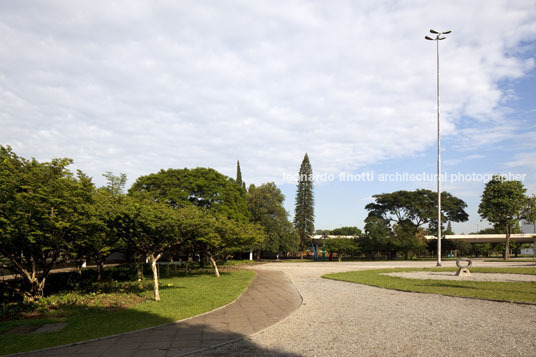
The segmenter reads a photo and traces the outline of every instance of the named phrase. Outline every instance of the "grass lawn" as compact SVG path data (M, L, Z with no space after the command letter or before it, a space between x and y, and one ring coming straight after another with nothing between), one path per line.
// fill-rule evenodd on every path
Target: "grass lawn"
M380 269L328 274L323 276L324 278L368 285L402 291L447 295L461 297L466 297L513 302L519 302L536 304L536 283L532 282L484 282L478 281L428 280L410 279L381 275L383 273L413 271L449 271L456 272L458 268L400 268L398 269ZM536 267L523 267L521 268L470 268L471 272L478 273L500 273L536 275Z
M496 258L498 259L485 259L484 262L507 262L505 263L512 262L536 262L536 259L532 258L513 258L506 260L505 260L501 258Z
M150 288L133 298L132 294L126 293L102 294L94 293L87 296L71 296L51 297L46 299L63 301L56 311L52 311L38 319L25 319L0 322L0 354L5 354L27 351L71 343L169 323L209 311L233 301L247 288L255 275L254 271L239 271L223 272L220 278L215 278L211 273L165 278L161 279L161 302L151 300L153 293ZM19 325L41 325L56 322L68 322L67 328L55 333L31 334L2 334L2 332ZM130 302L131 306L121 306L121 300ZM110 307L110 299L116 299L118 303Z

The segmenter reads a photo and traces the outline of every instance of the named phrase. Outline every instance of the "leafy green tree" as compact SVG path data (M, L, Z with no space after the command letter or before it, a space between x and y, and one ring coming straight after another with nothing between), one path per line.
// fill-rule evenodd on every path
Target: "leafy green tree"
M91 194L93 186L87 177L79 171L77 179L66 167L71 163L71 159L54 159L48 163L39 163L35 159L27 160L18 156L8 147L0 147L0 254L3 258L2 268L11 272L17 279L1 282L6 287L12 289L26 300L35 301L42 297L47 278L51 270L58 264L58 260L67 252L70 242L76 237L82 217L87 214L85 203Z
M420 189L414 191L398 191L391 193L387 193L374 195L375 202L366 205L365 209L369 210L369 216L374 216L381 217L389 222L393 229L395 225L399 225L393 237L397 240L390 247L399 247L408 256L410 250L415 249L421 249L421 242L414 236L420 227L428 225L429 230L433 230L437 225L437 197L435 193L430 190ZM467 206L465 202L447 192L441 193L442 203L442 221L462 222L468 220L468 214L464 211ZM410 224L414 226L411 229Z
M296 198L295 208L294 225L298 233L300 240L299 245L302 252L301 259L303 259L305 246L310 243L310 238L313 234L314 230L314 206L313 183L313 171L307 153L306 153L300 167Z
M333 235L350 236L354 236L358 237L358 236L362 235L362 231L359 228L355 227L342 227L331 230L330 234Z
M414 191L399 191L388 193L373 195L375 202L366 205L365 209L369 210L369 214L383 217L392 222L400 222L404 220L410 220L417 227L429 224L432 231L437 225L437 195L433 191L424 189L419 189ZM462 200L454 196L447 192L442 192L441 196L442 204L442 221L463 222L468 220L468 215L465 211L467 204Z
M199 210L190 208L182 210L181 227L181 234L197 251L208 258L213 268L216 277L220 276L216 261L218 258L230 253L246 249L262 243L265 236L263 228L258 224L246 222L240 222L228 219L224 216L213 216L205 213Z
M233 180L210 168L202 168L188 169L174 169L162 170L157 173L139 177L129 190L129 194L149 197L154 200L167 204L174 208L194 206L213 214L220 214L232 219L244 222L249 220L246 195L244 190Z
M504 259L509 259L509 254L510 236L514 227L518 226L520 221L524 216L528 200L525 194L526 189L520 181L508 181L499 175L495 175L486 185L483 193L481 202L478 211L482 218L487 220L496 226L501 228L506 235L504 255Z
M153 274L154 286L154 297L156 301L160 300L158 277L156 264L165 252L172 247L182 243L182 239L180 227L181 222L178 211L162 203L147 200L141 201L131 197L125 197L121 203L121 210L116 221L119 236L125 243L137 248L137 250L145 255L150 263Z
M283 205L285 198L280 189L273 182L264 184L258 187L252 184L248 188L248 205L250 213L250 221L262 225L266 233L266 238L263 242L261 248L268 251L277 253L281 252L296 251L298 248L298 236L292 224L288 218L288 214Z
M384 253L393 258L396 253L396 250L393 244L392 235L392 231L390 226L390 222L382 217L368 214L370 215L365 220L365 237L361 240L362 250L369 256L375 256L380 253Z
M475 243L471 244L471 254L476 257L482 256L483 257L488 257L493 251L492 245L489 243Z
M83 204L83 214L80 214L75 217L76 221L73 227L72 239L67 243L68 247L66 255L69 260L74 263L81 278L83 264L91 260L97 264L98 272L97 280L101 280L103 271L103 266L106 259L118 245L118 238L115 227L115 222L121 201L124 195L124 188L126 181L126 175L115 176L110 171L104 175L107 179L107 185L98 189L94 189L88 177L84 177L85 181L89 184L88 190L91 194L87 196Z
M103 175L107 180L107 185L98 189L95 194L93 204L91 208L90 216L92 219L92 234L87 236L92 248L87 258L92 260L97 264L98 272L97 280L101 280L105 259L117 248L119 248L119 240L115 224L117 220L120 207L125 196L126 175L122 173L118 176L113 175L110 171Z
M338 257L338 261L341 262L343 258L343 255L352 255L357 253L359 249L357 241L353 239L341 238L336 238L332 239L326 239L325 244L326 242L326 251L333 253L337 253Z

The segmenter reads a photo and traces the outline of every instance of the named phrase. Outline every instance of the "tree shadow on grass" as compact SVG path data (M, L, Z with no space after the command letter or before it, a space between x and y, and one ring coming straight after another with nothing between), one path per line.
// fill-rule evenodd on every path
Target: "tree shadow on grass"
M81 304L73 304L64 307L61 313L48 315L41 318L23 319L1 323L5 334L0 335L0 355L23 352L79 342L145 328L152 326L172 323L174 320L156 314L119 307L106 307L88 306ZM45 333L32 333L30 326L40 326L58 322L66 322L67 326L57 332ZM6 333L6 331L19 329L24 332L24 328L19 327L27 326L27 333Z
M270 356L299 357L299 354L291 353L278 349L264 348L247 339L247 335L244 331L251 327L246 322L242 325L238 324L233 325L234 331L230 331L227 324L221 323L218 319L211 321L209 314L190 319L166 324L155 327L89 342L28 353L24 356L39 357L43 356L54 357L73 355L110 356L163 356L167 357L188 355L197 356ZM65 340L60 338L62 334L67 335L66 330L55 333L36 335L28 334L17 340L6 340L7 344L0 349L1 354L7 353L22 352L38 348L35 339L53 341L57 344L67 344ZM152 315L138 311L136 317L145 318L144 315Z

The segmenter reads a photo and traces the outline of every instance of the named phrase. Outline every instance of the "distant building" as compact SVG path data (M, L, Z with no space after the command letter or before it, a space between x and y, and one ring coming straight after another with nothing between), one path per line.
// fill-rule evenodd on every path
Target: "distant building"
M521 229L523 233L527 233L529 234L533 233L536 234L536 224L533 223L521 222Z

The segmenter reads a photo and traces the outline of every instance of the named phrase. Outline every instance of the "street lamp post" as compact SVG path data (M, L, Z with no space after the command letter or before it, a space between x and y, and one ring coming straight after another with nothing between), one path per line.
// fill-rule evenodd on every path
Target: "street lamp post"
M437 266L441 266L441 240L442 236L441 229L441 172L440 149L440 97L439 74L439 41L447 38L444 35L451 33L451 31L438 32L432 29L429 32L435 35L435 39L429 36L425 36L425 40L436 41L436 52L437 74L437 183L438 205L438 209L437 216L438 214L437 231Z

